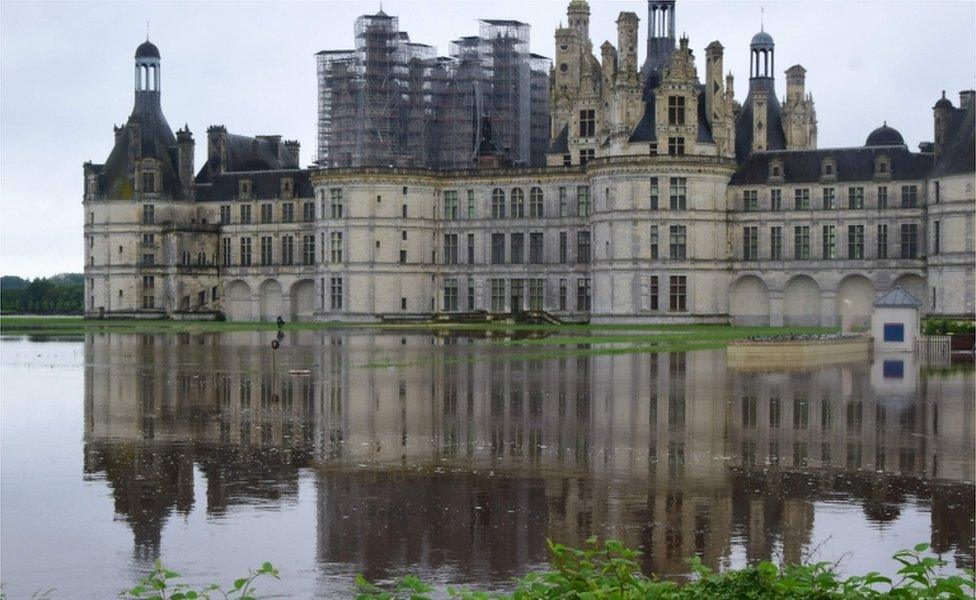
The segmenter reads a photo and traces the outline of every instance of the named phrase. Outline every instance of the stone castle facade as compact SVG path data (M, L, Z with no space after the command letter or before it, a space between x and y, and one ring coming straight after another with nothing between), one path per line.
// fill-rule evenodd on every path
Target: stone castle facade
M160 51L148 41L137 49L135 106L105 164L85 163L86 316L211 318L220 312L232 320L368 320L424 317L439 313L544 310L564 320L836 325L843 314L864 323L876 294L898 283L924 301L926 314L972 317L975 308L974 91L961 92L958 108L944 96L933 107L934 140L911 152L898 132L885 125L871 132L863 146L818 150L816 112L799 64L788 69L784 102L776 97L773 38L763 30L751 40L749 94L740 104L734 97L732 76L723 71L723 47L716 41L706 47L703 79L687 38L675 39L675 2L649 0L647 56L637 69L638 16L624 11L618 19L618 45L602 44L600 61L593 55L587 2L573 0L567 9L568 27L558 29L550 86L551 138L544 167L511 167L493 141L491 119L482 122L477 157L469 169L437 170L388 167L300 168L298 144L273 136L241 137L218 125L207 129L207 163L194 174L195 140L187 127L173 134L160 108Z

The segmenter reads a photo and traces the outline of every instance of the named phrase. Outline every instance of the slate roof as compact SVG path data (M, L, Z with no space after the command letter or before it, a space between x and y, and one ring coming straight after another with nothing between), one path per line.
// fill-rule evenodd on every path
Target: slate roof
M519 26L526 25L526 23L515 20L491 19L481 19L481 21L487 23L491 25L500 26Z
M705 85L699 85L698 100L698 132L696 141L699 143L714 143L710 126L705 110Z
M976 155L973 150L976 145L976 127L974 127L974 111L976 111L976 102L967 109L954 109L951 118L950 129L954 134L945 146L942 154L936 164L932 174L934 176L970 173L976 172Z
M896 129L887 126L886 121L882 126L877 128L870 133L865 142L865 146L897 146L906 145L902 136Z
M565 154L569 153L568 142L568 123L562 129L551 144L547 152L549 154Z
M259 200L280 198L281 180L290 177L293 181L293 198L314 198L314 192L310 176L310 170L304 169L248 172L235 172L216 175L211 182L195 185L195 201L226 201L235 199L238 194L240 179L247 179L251 181L251 190L252 197Z
M932 166L932 155L913 153L903 146L875 147L863 147L809 150L774 151L749 155L731 179L730 185L763 185L768 183L770 161L777 158L782 162L784 184L821 182L821 164L824 159L834 159L836 163L835 180L840 183L874 180L875 156L880 153L886 154L891 160L891 181L919 180L926 177Z
M654 69L649 71L646 77L643 95L643 100L645 104L645 109L643 117L633 130L629 139L630 142L656 142L656 100L655 91L660 84L661 76L659 70ZM697 113L698 131L696 142L701 143L714 143L710 126L705 111L705 86L700 84L697 86L698 98L698 109Z
M134 108L126 124L116 133L115 144L106 161L99 177L99 189L108 198L132 198L134 193L134 165L136 157L130 150L133 126L137 123L140 131L141 145L141 158L154 158L161 161L162 181L162 191L178 199L183 199L183 192L178 173L177 146L175 137L162 112L159 92L151 91L136 92Z
M896 286L876 299L873 304L876 307L900 307L919 308L924 304L919 300L899 286Z
M773 46L774 42L770 34L764 31L761 31L753 36L751 40L750 46Z
M648 62L643 66L647 71L645 75L644 85L642 98L645 104L645 109L642 119L633 130L629 139L630 142L656 142L655 109L656 105L655 90L659 86L661 77L661 57L655 57L653 62L649 51Z
M750 91L740 111L736 116L735 127L735 152L737 161L741 163L751 153L753 138L753 96L755 90L765 90L767 94L767 121L765 125L767 134L767 150L782 150L786 148L785 138L781 118L781 107L775 92L774 78L752 78L750 82Z
M653 93L649 95L645 93L645 110L642 118L633 131L629 139L630 142L656 142L656 131L654 117L656 104Z
M135 58L160 58L160 54L158 48L147 39L146 41L138 46L135 54Z
M270 136L254 137L227 133L226 138L226 153L223 171L227 173L232 172L247 172L292 169L298 169L299 165L290 154L278 148L283 146L284 142L279 139L273 140L279 136ZM219 156L215 155L207 161L198 173L195 179L195 183L207 183L213 180L219 173Z

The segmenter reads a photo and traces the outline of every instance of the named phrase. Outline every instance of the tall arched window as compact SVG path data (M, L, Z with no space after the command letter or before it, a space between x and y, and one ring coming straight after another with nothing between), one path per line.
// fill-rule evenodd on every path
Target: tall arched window
M525 202L524 193L521 188L514 188L511 193L511 218L524 218L525 214Z
M499 188L495 188L492 193L492 205L491 209L493 219L500 219L505 218L505 194L503 190Z

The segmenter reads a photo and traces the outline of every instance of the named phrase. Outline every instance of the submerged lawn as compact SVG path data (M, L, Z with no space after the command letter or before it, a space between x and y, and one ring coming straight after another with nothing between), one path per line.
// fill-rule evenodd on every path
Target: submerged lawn
M633 324L569 324L561 325L440 323L426 324L367 324L332 322L285 323L285 331L337 329L471 334L502 338L501 343L516 345L613 344L671 343L681 341L698 341L721 342L750 336L799 333L827 333L837 329L822 327L751 327L720 325ZM235 322L122 319L87 320L77 317L0 316L0 334L59 335L94 333L197 333L253 331L274 331L277 324L270 322Z
M492 341L490 345L504 349L506 360L580 357L598 355L660 353L724 348L729 341L759 335L828 333L837 329L821 327L752 327L721 325L631 324L592 324L539 325L495 323L487 324L369 324L334 322L286 323L284 331L317 330L377 331L484 337ZM86 320L79 317L43 317L7 316L0 318L0 333L36 336L78 336L88 333L201 333L275 331L276 323L118 319ZM394 368L427 363L436 359L426 354L406 356L398 350L390 350L389 355L382 352L373 356L369 363L357 366L368 368ZM496 354L481 352L466 358L452 358L449 362L471 362L494 359Z

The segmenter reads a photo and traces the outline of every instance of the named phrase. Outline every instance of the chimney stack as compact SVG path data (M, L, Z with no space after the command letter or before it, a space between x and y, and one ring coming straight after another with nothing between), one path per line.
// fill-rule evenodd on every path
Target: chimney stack
M296 168L300 168L300 143L296 140L286 140L283 142L284 154L284 164L287 166L292 166Z
M960 108L965 109L969 109L969 107L973 105L974 100L976 100L976 91L972 90L964 90L959 92L960 100Z
M225 126L221 125L216 125L208 128L207 132L208 138L208 159L207 164L212 174L220 174L225 171L227 156L227 130Z
M194 174L194 156L195 142L187 124L183 129L177 131L176 134L178 150L178 158L179 178L186 198L192 198Z

